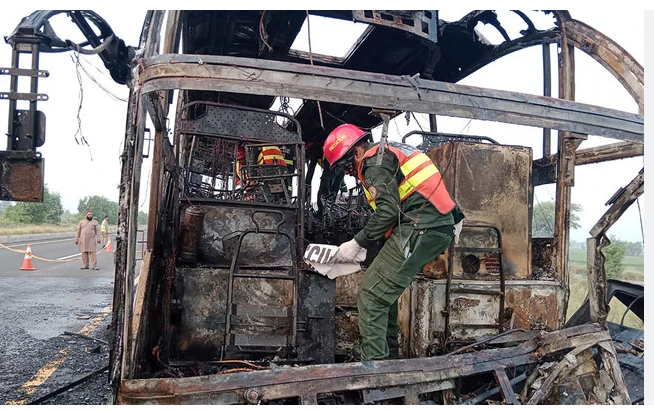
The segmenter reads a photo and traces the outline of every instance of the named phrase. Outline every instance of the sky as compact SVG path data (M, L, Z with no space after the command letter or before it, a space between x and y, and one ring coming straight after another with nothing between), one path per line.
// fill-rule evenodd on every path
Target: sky
M125 132L126 108L127 88L113 82L98 56L80 56L81 67L94 77L107 91L100 88L74 61L75 54L69 53L41 54L40 68L50 72L50 77L39 81L39 92L48 94L49 100L38 104L38 108L46 114L46 144L39 149L45 160L45 180L50 190L60 193L64 208L74 213L81 198L93 195L103 196L118 202L118 187L120 180L120 157ZM575 186L572 190L572 201L584 207L580 217L581 228L571 232L571 239L583 242L592 227L608 208L604 204L616 190L627 185L644 165L644 157L639 157L606 163L576 167ZM501 59L463 80L461 84L537 94L542 94L542 71L539 66L541 50L539 46ZM645 57L644 10L593 7L570 11L573 16L613 38L643 65ZM623 88L594 61L581 52L577 52L577 101L604 106L630 112L637 112L637 106ZM540 129L473 120L449 118L438 116L438 127L440 132L463 133L492 137L502 143L534 147L534 157L539 159L543 134ZM128 13L124 7L103 7L94 9L128 45L137 46L146 6L141 9L132 10ZM627 241L643 241L641 230L641 216L644 225L644 196L640 197L639 204L634 203L609 233ZM5 8L0 16L0 36L9 36L22 17L38 9L42 2L17 3L10 9ZM52 20L55 31L61 38L82 41L76 27L62 15L57 21ZM312 22L312 46L317 53L321 37L331 45L338 44L332 31L322 34L320 24ZM150 158L145 158L143 168L140 210L147 211L147 189L149 181ZM556 196L552 185L536 189L536 201L551 201ZM11 47L0 41L0 67L9 67L11 62ZM449 21L458 19L474 7L464 10L440 10L440 18ZM389 138L398 139L407 132L399 119L389 127ZM0 132L6 134L8 102L0 99ZM611 143L616 141L591 136L580 148ZM0 90L9 91L9 76L1 76ZM6 139L1 138L0 151L5 148ZM89 145L77 143L82 135ZM80 110L80 85L81 78L82 101ZM171 6L156 4L161 8L175 8Z

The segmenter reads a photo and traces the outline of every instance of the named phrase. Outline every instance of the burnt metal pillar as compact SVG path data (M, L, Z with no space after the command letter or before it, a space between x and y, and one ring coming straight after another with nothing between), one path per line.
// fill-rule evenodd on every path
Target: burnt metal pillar
M437 132L437 119L435 114L429 114L430 131L433 132Z
M546 42L543 46L543 95L551 98L552 92L552 83L550 44ZM543 128L543 151L542 156L543 158L551 154L551 129L547 128Z
M644 167L635 178L624 188L620 188L605 204L611 206L590 231L592 237L587 239L587 260L590 318L592 322L597 322L604 327L609 310L607 302L607 286L604 266L605 258L601 249L611 244L605 233L644 192Z
M556 272L564 292L563 304L559 317L559 327L564 325L570 291L569 286L568 259L569 229L571 197L571 188L574 184L574 175L575 139L571 133L566 131L558 131L558 145L555 212L555 227L554 232L556 255ZM561 34L559 58L559 99L575 100L575 75L574 46L568 44L564 17L558 16L561 20Z

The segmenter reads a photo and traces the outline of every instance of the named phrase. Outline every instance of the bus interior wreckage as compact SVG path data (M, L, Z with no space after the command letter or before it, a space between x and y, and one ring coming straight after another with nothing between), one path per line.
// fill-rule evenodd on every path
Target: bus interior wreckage
M643 293L608 292L602 248L610 244L606 232L644 191L644 168L607 202L608 210L591 231L587 243L587 275L589 290L584 315L566 324L570 277L568 263L572 187L577 166L644 155L644 73L642 65L611 39L563 11L472 11L457 21L442 21L437 10L397 11L147 11L138 47L127 47L93 11L67 11L79 27L99 26L100 34L90 40L115 80L130 87L122 161L110 355L113 404L642 404L642 378L625 381L622 368L643 361L642 331L627 350L611 338L626 327L607 323L608 297L630 295L629 306L643 319ZM447 188L467 215L459 241L421 271L399 299L400 359L359 362L356 294L363 271L379 249L371 248L359 272L332 280L314 271L302 258L309 243L338 245L362 228L372 213L358 185L343 192L326 171L312 184L322 166L322 142L337 125L350 122L364 129L387 128L389 119L409 117L414 113L426 115L430 122L400 137L427 153L444 176ZM14 66L2 74L33 77L31 93L10 92L10 145L0 156L2 166L1 199L38 202L41 188L23 184L26 176L43 184L42 159L35 149L44 143L45 114L37 111L38 83L45 76L35 57L31 69L19 69L18 56L67 46L48 28L47 17L62 11L40 11L27 18L6 41L14 48ZM458 81L504 56L529 47L542 47L544 58L532 66L543 73L543 96L461 85ZM638 104L637 114L575 102L575 53L585 52L618 80ZM543 157L535 159L532 147L500 144L490 137L438 132L436 115L542 128ZM324 55L291 47L308 17L364 24L366 28L343 57ZM531 237L535 187L553 183L556 192L554 236L547 238ZM140 269L136 220L145 141L152 144L149 219ZM524 30L510 37L501 20L507 13L520 19ZM617 139L618 143L577 150L589 135ZM258 161L271 145L280 148L284 164ZM492 44L478 29L491 26L504 40ZM529 16L535 13L549 17L551 25L539 28ZM16 110L16 100L30 100L30 110ZM558 98L550 96L553 83L558 86Z

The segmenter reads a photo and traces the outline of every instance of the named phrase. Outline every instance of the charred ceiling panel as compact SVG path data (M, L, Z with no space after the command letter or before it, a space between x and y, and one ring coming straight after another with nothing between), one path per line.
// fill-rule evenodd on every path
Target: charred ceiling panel
M370 25L344 58L318 55L314 58L309 52L290 50L306 18L306 12L298 10L196 11L183 11L182 25L183 52L187 54L201 54L246 57L318 65L387 74L413 76L441 81L456 82L480 68L506 54L534 45L557 41L559 34L558 28L536 29L530 20L521 12L516 12L525 22L526 28L520 37L512 39L507 36L494 10L475 11L454 22L439 20L437 10L391 11L312 11L311 14L337 19L362 22ZM344 122L351 122L363 128L373 127L381 123L379 117L370 114L371 107L362 107L333 104L328 107L321 107L325 112L320 114L315 104L305 104L296 114L301 123L304 141L321 140L336 126ZM202 92L189 92L190 100L207 100L269 109L275 97L229 93ZM505 41L496 45L488 43L475 29L478 24L490 24L503 34Z
M287 54L306 17L304 11L231 11L209 10L184 11L182 35L184 53L233 56L280 60ZM260 108L269 108L275 97L259 96L233 95L225 93L195 92L190 94L191 100L207 100L235 104L249 105Z
M477 253L457 252L454 257L452 269L455 277L485 279L489 276L497 276L500 257L506 279L528 279L531 273L530 213L531 205L530 183L531 179L532 153L531 148L455 141L433 149L428 153L443 176L446 186L465 214L464 229L461 235L461 246L487 248L498 245L497 233L493 230L465 229L466 225L481 224L496 227L501 234L502 255L482 251ZM479 264L471 264L471 254L475 256Z

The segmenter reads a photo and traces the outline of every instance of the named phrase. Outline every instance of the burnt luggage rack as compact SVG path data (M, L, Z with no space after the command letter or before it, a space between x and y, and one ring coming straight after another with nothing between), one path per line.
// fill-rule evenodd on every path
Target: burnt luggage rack
M296 247L293 237L279 230L284 222L284 216L281 211L273 210L255 210L250 217L256 228L244 231L239 236L234 248L229 272L225 324L225 335L221 355L221 361L232 351L244 353L254 353L266 355L283 354L288 350L292 351L296 344L297 324L297 298L298 272L296 264ZM258 269L264 268L268 271L280 271L280 274L266 274L254 272L240 272L237 263L242 242L244 237L250 234L264 234L287 237L290 245L291 265L272 268L268 266L244 266L239 268ZM293 285L293 291L292 306L237 305L233 303L234 291L234 280L251 278L282 280L291 281ZM245 344L238 344L235 340L237 334L266 337L277 335L282 335L286 336L284 345L259 344L255 345ZM278 214L282 218L274 229L261 229L255 218L255 214Z
M463 230L468 229L486 229L494 231L497 236L497 247L463 247L455 246L453 241L450 246L448 269L448 275L446 285L446 295L445 308L442 312L445 318L445 340L448 345L465 341L455 341L451 340L451 328L470 328L475 329L486 328L497 329L500 334L503 330L503 323L505 307L505 279L503 267L502 242L501 231L496 227L491 225L477 224L463 225ZM497 253L499 260L499 290L474 288L469 286L461 285L454 287L452 286L453 272L453 261L455 252L483 253ZM468 324L464 323L452 324L450 314L452 299L454 294L481 295L499 296L499 307L497 319L495 323L483 324Z

